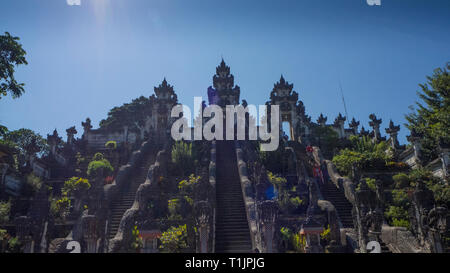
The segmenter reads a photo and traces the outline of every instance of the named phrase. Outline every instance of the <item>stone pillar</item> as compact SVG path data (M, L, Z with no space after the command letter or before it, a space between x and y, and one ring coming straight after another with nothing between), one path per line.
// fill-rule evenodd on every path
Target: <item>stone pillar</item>
M275 241L275 236L276 224L278 217L278 205L276 201L270 200L265 200L267 201L258 202L257 206L258 216L258 225L260 233L263 239L262 242L262 253L271 253L276 252L275 246L278 244Z
M354 135L358 135L358 128L360 124L359 120L358 122L354 119L356 118L353 118L350 124L349 125L349 126L352 130Z
M382 123L382 119L377 119L376 115L375 114L371 114L369 117L371 121L370 120L369 124L373 129L374 135L374 139L377 143L380 139L381 141L380 124Z
M392 149L396 150L398 148L399 144L397 137L398 133L400 129L400 125L396 126L394 124L392 120L390 120L389 127L385 129L386 133L390 135L390 142Z
M56 155L57 149L58 144L61 142L61 136L60 138L57 131L55 128L52 135L47 135L47 140L50 146L50 148L51 154Z
M211 233L210 235L212 220L213 218L211 205L206 201L199 201L194 205L195 216L197 231L197 253L208 253L212 252L212 245L210 242Z
M419 133L414 129L412 129L410 134L411 135L407 136L407 140L413 145L415 161L416 161L416 165L417 167L421 165L421 158L420 160L421 154L421 145L420 141L423 136L423 134Z
M85 243L86 247L86 253L97 253L97 241L98 237L97 230L97 218L93 215L86 215L82 217L82 231L83 239Z
M443 177L447 182L448 184L450 174L449 171L450 160L449 155L450 149L450 145L447 143L442 139L440 139L439 142L439 148L440 158L442 163Z
M26 253L33 253L34 246L33 243L33 238L31 233L31 229L32 223L30 217L26 216L20 216L15 219L16 229L16 235L21 243L23 244L23 252Z
M87 118L85 122L82 122L82 126L84 131L82 137L83 140L87 140L88 139L88 135L93 126L92 127L90 118Z
M68 145L72 145L74 140L74 135L77 134L77 131L74 125L73 127L71 127L66 130L67 136L67 143Z
M360 189L355 192L355 200L356 204L354 208L356 222L355 228L357 232L359 249L361 253L367 253L366 246L369 240L369 226L371 222L371 214L373 199L374 198L373 193L369 188L366 183L365 179L361 179L359 185L360 183Z

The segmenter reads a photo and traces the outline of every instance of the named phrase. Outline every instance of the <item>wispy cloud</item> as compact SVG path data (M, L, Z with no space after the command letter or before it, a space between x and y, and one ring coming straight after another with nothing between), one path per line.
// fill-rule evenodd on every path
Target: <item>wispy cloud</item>
M66 3L71 6L75 6L73 5L80 6L81 4L81 0L66 0Z

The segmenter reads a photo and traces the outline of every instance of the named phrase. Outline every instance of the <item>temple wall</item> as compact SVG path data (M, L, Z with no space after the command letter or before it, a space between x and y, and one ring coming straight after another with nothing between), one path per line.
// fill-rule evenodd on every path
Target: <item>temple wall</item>
M118 145L119 144L125 142L125 134L122 132L100 132L90 131L87 137L88 145L88 146L92 148L104 148L107 141L116 141ZM128 132L128 143L135 143L137 139L137 134L133 132Z

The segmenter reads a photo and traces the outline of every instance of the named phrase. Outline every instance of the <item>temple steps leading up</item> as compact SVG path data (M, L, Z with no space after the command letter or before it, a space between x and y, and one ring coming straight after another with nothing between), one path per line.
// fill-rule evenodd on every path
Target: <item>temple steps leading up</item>
M252 245L245 207L241 187L237 166L234 141L217 141L217 162L216 185L217 211L215 237L215 252L220 253L252 253Z
M321 190L324 198L332 203L335 207L342 224L344 228L354 228L354 226L352 214L352 210L353 206L346 198L343 192L342 192L330 181L325 185L321 185Z
M118 196L115 201L113 201L111 208L111 214L108 231L108 239L112 239L116 234L118 230L121 220L124 214L128 209L132 207L138 187L145 182L148 171L152 163L154 163L155 157L151 151L148 156L145 158L141 164L135 171L134 177L129 178L130 184L123 187L120 191Z

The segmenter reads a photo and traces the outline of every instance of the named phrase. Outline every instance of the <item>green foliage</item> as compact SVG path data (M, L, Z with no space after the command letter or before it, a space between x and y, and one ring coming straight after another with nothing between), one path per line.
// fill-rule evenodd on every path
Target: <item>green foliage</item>
M397 190L392 190L392 194L393 204L396 206L407 208L409 205L409 200L408 195L406 191L401 189L395 189Z
M393 179L395 183L395 187L398 189L399 189L411 186L410 185L410 180L408 175L404 173L399 173L395 175L394 174Z
M17 98L21 96L24 92L24 84L17 82L14 75L15 71L15 66L23 65L23 64L27 65L28 64L25 57L26 51L22 47L22 45L18 42L19 38L12 36L6 31L5 34L0 36L0 100L4 95L5 97L9 91L13 98Z
M62 191L63 195L71 196L74 193L79 193L87 191L91 186L88 179L77 177L73 177L66 181L65 182Z
M30 197L32 196L40 190L43 184L43 183L40 177L37 176L32 173L31 173L27 175L25 179L25 183L22 188L22 192L24 196Z
M8 222L9 221L11 206L11 201L7 201L9 202L0 202L0 224L4 224Z
M71 206L71 201L67 196L63 196L59 199L52 199L50 206L50 210L53 216L55 217L64 219L67 214L68 214L70 206Z
M313 136L318 139L318 144L322 151L323 150L331 150L338 145L339 141L339 137L337 132L330 127L328 126L317 126L313 128Z
M294 234L292 238L292 241L294 248L297 252L304 252L304 249L306 245L306 236L302 236L299 234Z
M180 207L180 200L177 198L173 198L175 199L169 199L168 202L169 218L169 219L174 220L179 219L182 217L179 215Z
M113 130L122 130L126 127L133 131L142 131L144 128L146 118L151 112L153 105L153 97L148 98L148 97L141 96L141 97L132 100L131 103L126 103L121 106L112 108L108 113L108 117L100 122L100 128L104 129Z
M136 250L140 250L143 246L143 241L140 235L140 233L137 227L138 226L134 226L134 227L132 231L132 240L131 247Z
M177 227L171 227L165 232L163 232L160 238L161 244L160 248L161 248L166 252L173 253L177 253L184 249L188 247L187 240L187 229L186 225L181 225Z
M195 185L198 184L201 178L200 176L196 176L193 174L191 174L188 179L182 180L178 185L178 189L183 193L187 194L191 194Z
M115 150L117 147L117 142L115 141L109 141L105 143L105 147L111 150Z
M424 136L421 139L421 151L423 163L426 164L438 156L438 144L440 139L446 143L450 143L450 76L449 72L450 66L450 62L443 68L435 69L433 75L427 77L427 83L419 85L421 89L418 94L420 101L416 103L417 108L410 107L414 111L406 116L407 122L407 126L410 130L414 130Z
M334 156L332 160L339 172L344 175L350 176L351 174L352 165L355 164L363 169L367 170L374 169L385 169L388 162L391 161L392 157L388 152L388 146L386 142L381 142L377 144L372 142L369 138L365 136L361 138L355 136L351 136L350 140L352 144L352 149L344 149L340 151L338 155Z
M305 237L295 233L288 228L286 227L281 227L280 232L281 236L281 240L284 241L286 246L288 250L293 250L297 252L304 252L304 248L306 244L306 239Z
M281 177L276 175L271 172L267 172L268 176L269 182L274 185L278 192L281 192L286 186L287 182L286 178Z
M387 218L389 223L393 226L404 227L409 228L410 226L408 213L404 208L396 206L389 206L389 207L385 213L385 217Z
M178 142L175 142L172 148L171 154L172 162L180 173L186 175L194 172L195 167L192 149L192 144L181 141L176 141Z
M93 158L93 160L89 163L87 173L87 175L91 177L95 177L99 175L102 172L103 177L109 176L113 173L114 169L108 160L104 158L103 154L99 153L96 153Z
M429 189L433 191L435 200L437 204L446 206L447 208L450 207L450 187L441 181L440 182L434 183L429 183L428 185Z
M26 159L35 154L42 155L48 153L49 149L47 142L41 135L29 129L21 129L12 131L8 131L1 136L1 143L13 148L17 149L19 152L19 163L22 167L26 163Z
M320 234L320 238L325 241L328 242L330 241L331 235L331 230L329 224L328 227Z
M284 150L282 145L281 144L277 150L268 152L260 150L260 146L258 145L259 152L259 156L261 160L263 165L271 172L280 173L282 173L285 168L286 164L286 158L284 154Z
M367 185L371 190L376 191L376 180L371 178L365 178L366 183Z

